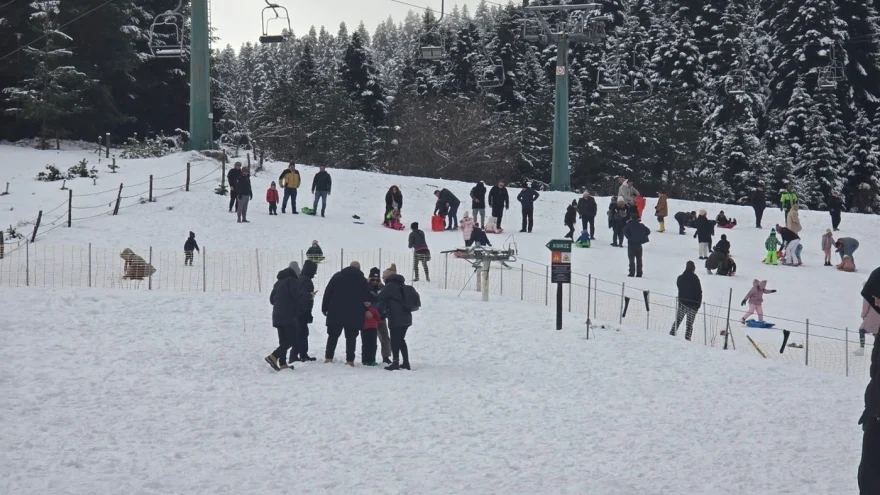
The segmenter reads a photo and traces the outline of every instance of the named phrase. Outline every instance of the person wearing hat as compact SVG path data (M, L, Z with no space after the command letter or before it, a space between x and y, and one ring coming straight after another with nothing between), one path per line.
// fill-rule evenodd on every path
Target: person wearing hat
M383 280L386 287L379 293L378 300L379 313L387 319L390 332L393 360L391 364L384 369L392 371L403 369L410 370L408 347L405 339L408 329L412 324L412 313L404 303L404 291L405 281L404 277L396 273L396 267L393 266L383 272Z
M311 245L309 249L305 253L307 259L312 261L315 263L319 263L324 260L323 252L317 240L313 240Z
M832 220L832 227L833 231L838 231L841 220L841 216L844 206L838 192L834 191L828 201L829 212Z
M858 473L860 493L864 495L880 493L880 372L880 346L874 345L871 355L870 381L866 388L864 397L865 407L859 422L863 430L863 442L861 460ZM880 267L872 272L861 291L861 295L865 302L875 311L880 312Z
M770 234L765 242L765 248L767 252L764 262L766 264L778 265L778 255L779 241L776 235L776 231L771 228Z
M302 291L298 278L300 273L300 267L296 261L290 263L288 267L280 271L277 275L277 280L270 295L270 302L273 306L272 317L272 324L277 329L279 344L275 351L265 357L265 361L276 371L293 367L287 364L287 351L295 346L300 319L310 302L311 297ZM293 349L290 355L295 356L297 350Z
M826 233L822 235L821 246L825 256L824 266L832 266L831 259L831 250L835 245L835 241L833 237L832 229L826 229Z
M420 230L418 222L412 222L411 227L412 231L409 236L408 243L408 247L414 251L413 264L414 282L419 282L419 262L424 269L426 281L430 282L429 268L427 263L431 260L431 256L430 251L427 245L424 232Z
M381 349L384 364L391 364L391 343L386 319L382 318L378 324L377 333L378 338ZM378 309L378 295L384 287L381 276L379 267L374 267L370 269L368 281L370 287L371 299L374 308ZM396 274L396 265L392 263L390 268L386 272L392 275L391 269Z
M269 189L267 190L266 199L269 204L269 215L277 215L277 204L279 200L279 196L278 192L276 188L276 182L272 181Z
M362 330L364 322L364 303L369 301L370 293L367 281L357 261L353 261L350 266L333 275L325 287L322 303L322 312L326 317L327 332L328 336L325 354L325 363L332 363L339 337L344 333L346 341L346 365L353 367L358 334Z
M185 242L184 248L185 254L185 266L192 266L193 262L193 251L197 251L200 252L198 244L196 241L194 232L190 231L188 239Z
M693 261L687 261L685 270L677 279L678 297L677 299L678 303L676 320L669 334L674 337L682 321L686 319L686 328L685 339L690 341L693 333L693 325L697 314L701 306L702 300L702 293L701 282L695 272L697 267Z

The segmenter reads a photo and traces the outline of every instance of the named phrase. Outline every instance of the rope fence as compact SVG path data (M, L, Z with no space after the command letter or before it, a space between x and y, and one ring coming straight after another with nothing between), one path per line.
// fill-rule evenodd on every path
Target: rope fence
M120 256L122 249L94 246L73 246L22 242L9 246L0 262L0 287L94 288L186 292L270 293L278 272L294 260L304 264L305 252L213 251L206 245L195 257L192 265L185 265L183 250L158 250L151 247L130 248L156 271L140 279L125 278L125 262ZM809 320L797 321L765 315L768 320L781 324L771 329L747 328L738 322L744 312L738 307L731 307L731 294L724 294L720 302L705 301L694 319L692 341L709 347L735 349L768 359L803 365L842 375L868 378L873 341L870 337L863 354L855 354L859 346L858 331L815 324ZM565 312L587 317L593 328L599 325L622 326L653 332L669 333L678 315L678 300L673 296L652 292L630 285L598 279L589 274L572 273L572 283L564 286L563 303ZM492 295L548 307L555 304L555 289L548 266L522 260L508 269L494 265L488 276L488 292ZM393 263L408 280L413 279L413 257L411 252L394 252L379 250L325 252L314 281L316 288L321 291L332 275L357 260L365 271L374 266L383 270ZM460 291L477 291L477 278L471 265L450 255L440 254L427 261L430 281L420 272L422 284L433 288ZM586 332L587 321L573 322L569 316L566 328ZM790 332L789 345L780 353L783 329ZM677 334L680 339L685 333L686 322L682 322Z

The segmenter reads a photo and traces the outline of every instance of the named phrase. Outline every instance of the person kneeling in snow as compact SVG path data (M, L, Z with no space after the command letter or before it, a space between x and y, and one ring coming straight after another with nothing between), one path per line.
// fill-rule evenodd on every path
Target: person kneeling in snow
M763 322L763 295L778 292L775 290L770 290L766 289L767 280L761 281L755 279L753 282L753 286L746 295L740 304L743 306L748 302L749 306L748 310L741 319L741 323L745 324L748 318L753 314L757 313L758 317L758 321Z
M404 226L401 222L402 216L399 207L395 201L392 205L392 209L386 214L385 222L384 225L389 228L396 230L404 230Z
M125 261L123 279L140 280L150 276L156 272L155 268L141 257L137 255L129 248L125 248L121 253L121 258Z

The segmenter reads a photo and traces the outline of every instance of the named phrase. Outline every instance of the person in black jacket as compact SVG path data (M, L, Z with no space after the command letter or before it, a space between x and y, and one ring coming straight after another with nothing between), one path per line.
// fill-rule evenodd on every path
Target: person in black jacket
M185 242L184 248L185 254L185 266L192 266L193 260L193 251L199 251L200 253L199 247L196 241L194 232L190 231L188 239Z
M387 318L389 326L393 358L393 362L384 369L391 371L402 369L410 369L408 349L405 339L408 328L412 325L412 314L404 304L403 294L405 278L386 269L383 275L385 286L379 294L378 299L379 312L382 317ZM399 362L402 356L403 362Z
M690 214L687 212L677 212L674 216L674 218L678 224L679 228L679 235L686 235L685 229L690 221Z
M880 493L880 373L880 347L875 342L871 356L870 375L870 381L866 388L864 397L865 407L859 422L863 430L863 442L861 460L858 473L859 486L861 495L871 495ZM880 267L871 273L862 290L861 295L874 310L880 312Z
M696 231L693 237L698 239L699 247L699 259L703 260L708 258L710 251L710 247L712 243L712 236L714 235L715 221L707 219L707 214L705 210L700 210L699 215L694 222L694 227Z
M277 280L270 295L270 303L274 306L272 315L273 325L278 331L279 346L274 352L264 359L276 371L293 367L286 364L287 350L295 347L299 321L311 295L303 292L298 280L297 272L299 268L297 262L292 262L289 267L277 273ZM293 349L292 356L298 351Z
M364 322L364 303L370 301L370 293L367 280L360 268L360 264L356 260L348 267L333 275L326 286L322 302L322 312L326 317L327 332L328 336L325 355L325 363L333 363L336 346L339 338L344 332L346 341L346 365L354 367L354 363L357 339Z
M492 187L489 193L488 200L489 207L491 208L491 216L496 218L496 228L500 230L504 211L509 209L509 195L506 187L504 181L499 181L496 186Z
M702 290L699 278L695 273L696 267L693 261L688 261L684 273L678 277L677 281L678 295L678 306L676 320L669 334L675 336L678 328L683 320L687 318L685 339L690 341L693 333L693 326L697 313L701 307L702 299Z
M725 254L730 254L730 250L731 246L727 238L726 234L722 234L718 243L714 246L713 251L721 252Z
M629 277L642 277L643 273L643 265L642 261L643 249L643 244L649 242L650 229L642 224L637 213L630 217L623 230L623 235L627 240L627 246L629 262Z
M300 285L301 292L303 293L304 307L298 323L296 343L291 353L290 362L297 360L303 362L316 361L315 357L309 356L309 337L310 333L308 325L313 322L312 312L316 293L314 289L313 279L316 274L318 265L314 262L310 260L305 260L298 278Z
M577 218L577 201L573 200L571 204L567 207L566 212L564 218L564 224L569 228L569 232L563 236L570 239L573 239L573 235L575 230L574 226L576 222Z
M426 242L426 238L424 232L420 230L418 222L412 222L411 227L412 231L409 236L408 241L408 247L414 251L413 264L413 269L414 275L413 282L419 282L419 263L421 262L425 272L426 281L430 282L429 268L427 263L431 260L431 256L430 251Z
M388 214L394 210L394 205L396 204L399 211L402 211L403 205L403 196L398 186L392 185L386 194L385 199L385 212L383 216L383 223L388 224L392 222Z
M766 196L762 184L758 184L755 191L753 192L751 200L752 206L754 210L756 222L756 228L762 228L761 224L764 211L766 208Z
M435 190L434 194L438 199L439 202L449 206L448 215L449 223L446 229L448 231L457 229L458 225L457 212L460 205L460 200L452 193L447 189Z
M533 224L534 202L539 198L539 194L533 189L530 183L526 182L517 197L517 200L521 203L522 209L522 228L520 232L526 232L531 233L533 228Z
M595 240L595 218L597 214L598 208L596 201L588 192L584 192L582 197L577 201L577 210L582 222L582 230L587 232L589 226L589 234L591 239Z
M236 190L236 185L242 173L242 163L237 161L227 174L227 179L229 187L230 196L229 209L229 213L237 209L237 202L238 196Z
M624 239L623 230L626 224L627 220L630 216L628 206L619 198L616 203L612 204L611 208L609 211L610 220L613 233L613 241L611 245L615 247L624 247Z
M253 198L252 189L250 179L250 171L248 167L242 168L242 173L236 184L236 192L238 196L237 205L237 217L238 223L250 223L247 219L247 213L249 201Z
M326 167L322 165L319 168L319 172L314 176L311 188L311 191L314 195L314 201L312 211L312 215L316 215L317 211L317 206L320 198L322 203L321 212L321 217L324 217L326 208L327 199L331 192L332 183L332 179L328 172L326 172Z
M839 226L841 222L841 216L843 208L844 208L842 200L841 200L837 191L834 191L829 199L828 203L829 211L832 221L832 227L834 231L839 231Z
M470 194L472 205L473 217L476 225L481 228L485 228L486 198L487 188L482 181L476 183L475 187L471 189Z

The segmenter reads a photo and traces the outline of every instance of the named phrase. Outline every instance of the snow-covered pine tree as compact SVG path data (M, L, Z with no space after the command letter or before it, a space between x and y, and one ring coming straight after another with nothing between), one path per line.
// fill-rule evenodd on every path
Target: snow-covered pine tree
M848 160L846 165L848 198L847 205L849 210L864 213L880 213L880 158L878 154L878 126L871 124L864 111L860 111L850 133L850 144Z
M349 97L360 106L362 114L368 123L375 127L384 125L386 111L384 94L379 82L373 62L370 50L361 37L359 30L353 34L344 55L340 76L343 87L349 93Z
M846 53L846 79L856 106L848 112L848 121L855 120L860 108L864 110L869 121L875 119L880 105L880 57L880 28L878 28L878 11L869 3L863 0L839 0L838 16L846 25L847 42L844 46Z

